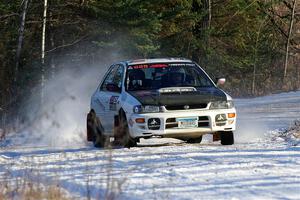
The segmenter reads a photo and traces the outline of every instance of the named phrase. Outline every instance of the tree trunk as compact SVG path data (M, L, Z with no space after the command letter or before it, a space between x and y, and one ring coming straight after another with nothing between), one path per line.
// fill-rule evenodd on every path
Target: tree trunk
M18 75L20 59L22 47L24 35L25 25L27 11L28 5L28 0L24 0L23 3L23 9L22 14L20 27L19 32L18 44L17 48L16 57L16 63L14 75L14 82L16 83L18 79Z
M207 7L208 13L208 22L207 31L208 29L207 36L207 50L209 50L210 46L210 31L211 27L212 13L212 0L207 0L208 2L207 1L208 5Z
M287 75L288 62L289 56L289 52L290 42L292 34L293 27L295 15L295 10L297 2L297 0L294 0L293 3L293 10L292 8L291 18L290 22L288 35L286 45L286 51L284 67L284 72L283 81L284 79L283 83L285 84L285 80Z
M251 91L252 95L256 96L256 87L255 89L256 83L257 66L258 60L258 48L259 42L261 31L262 27L263 29L263 24L264 26L266 19L267 21L268 16L266 15L264 19L261 23L259 27L259 31L258 29L255 45L254 54L254 61L252 77L252 86Z
M297 90L299 90L300 88L300 67L299 63L297 67L296 65L297 75Z
M208 28L209 30L211 26L212 14L212 0L208 0Z
M54 52L53 54L52 52L50 61L51 69L51 78L52 80L55 76L56 71L56 67L54 61ZM54 49L55 48L54 37L54 32L52 31L50 31L50 41L51 49ZM49 12L50 16L50 29L53 30L52 28L53 28L52 16L53 16L51 11Z
M5 140L6 134L6 128L7 130L6 123L6 110L2 110L3 114L2 112L1 122L0 133L0 141Z
M206 13L203 19L202 24L202 30L206 30L210 28L211 24L212 14L212 0L202 0L202 8L203 12L205 12Z
M25 0L21 3L23 4L23 8L21 18L21 22L19 30L18 45L17 44L16 59L16 63L14 71L13 79L14 85L13 83L14 98L17 99L19 95L19 88L17 83L19 79L19 68L21 56L22 47L23 43L25 27L26 17L28 6L29 0ZM15 109L14 108L15 117L15 121L18 122L19 120L19 109L18 105L14 105ZM5 109L3 112L3 117L5 118L2 118L3 126L6 126L6 116L7 110L5 107ZM12 97L10 95L10 102Z
M51 61L50 59L51 65L50 63L51 67L51 79L55 78L56 68L54 61L54 57L55 56L51 55ZM52 32L50 35L51 48L52 47L53 49L55 44L54 43L54 36Z
M43 18L42 35L42 45L41 60L42 64L41 69L41 103L43 106L44 98L44 94L45 76L45 36L47 17L47 0L44 0L44 7Z
M256 81L256 63L254 63L253 68L253 74L252 83L252 87L251 92L253 96L255 96L255 92L256 88L255 89Z

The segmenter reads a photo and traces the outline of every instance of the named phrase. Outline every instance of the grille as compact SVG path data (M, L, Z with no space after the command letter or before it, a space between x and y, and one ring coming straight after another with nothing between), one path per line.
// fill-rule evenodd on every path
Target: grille
M205 127L209 127L209 120L208 116L199 116L198 119L198 128ZM177 123L176 118L168 118L166 121L166 123L165 128L168 129L174 128L178 128L178 121Z
M207 104L205 103L201 104L187 105L167 105L164 107L168 110L182 110L197 109L203 109L207 107Z

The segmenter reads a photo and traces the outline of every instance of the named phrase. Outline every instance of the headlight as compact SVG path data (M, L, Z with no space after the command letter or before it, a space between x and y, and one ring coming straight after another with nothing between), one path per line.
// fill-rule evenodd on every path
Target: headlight
M138 105L139 106L134 106L133 108L133 112L136 113L151 113L160 112L161 110L160 106L156 106L148 105L144 106Z
M211 102L210 109L229 109L234 107L233 101L218 101L214 102Z

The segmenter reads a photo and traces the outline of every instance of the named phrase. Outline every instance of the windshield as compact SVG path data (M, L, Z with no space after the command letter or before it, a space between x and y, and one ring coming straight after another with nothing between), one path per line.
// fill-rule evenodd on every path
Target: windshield
M126 87L128 91L145 90L153 90L168 87L213 87L214 85L208 77L196 64L192 63L166 63L160 64L154 63L156 64L144 64L134 65L128 66L126 77Z

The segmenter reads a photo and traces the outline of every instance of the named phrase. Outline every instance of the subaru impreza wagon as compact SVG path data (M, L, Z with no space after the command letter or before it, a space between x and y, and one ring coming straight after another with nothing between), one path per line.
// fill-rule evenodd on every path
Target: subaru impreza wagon
M87 116L87 140L93 142L96 147L104 147L109 138L114 137L114 140L125 147L131 147L136 146L137 142L142 138L160 137L165 138L175 138L183 140L189 143L200 143L204 134L212 134L221 141L222 145L232 145L234 142L234 136L233 132L236 127L236 111L231 97L217 86L226 82L224 78L219 79L214 82L202 68L196 63L188 59L174 58L164 58L162 59L145 59L120 62L111 65L91 98L90 111Z

